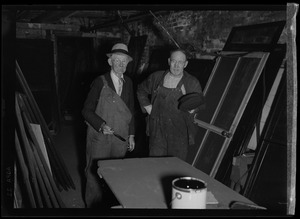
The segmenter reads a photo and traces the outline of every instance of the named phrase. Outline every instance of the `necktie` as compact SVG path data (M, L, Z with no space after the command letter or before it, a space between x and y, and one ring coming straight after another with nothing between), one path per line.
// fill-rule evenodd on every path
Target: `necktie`
M121 96L122 90L123 82L121 78L118 78L119 84L118 91L118 95Z

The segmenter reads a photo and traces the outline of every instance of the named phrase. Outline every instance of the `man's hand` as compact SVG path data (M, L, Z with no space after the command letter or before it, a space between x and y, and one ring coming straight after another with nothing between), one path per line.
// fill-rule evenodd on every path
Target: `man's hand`
M189 111L187 111L191 114L195 112L195 109Z
M101 129L101 131L104 135L113 134L114 130L113 132L112 128L105 124L104 124Z
M129 145L128 143L128 151L130 152L134 150L135 146L135 142L134 135L130 135L128 139L129 143L128 141Z

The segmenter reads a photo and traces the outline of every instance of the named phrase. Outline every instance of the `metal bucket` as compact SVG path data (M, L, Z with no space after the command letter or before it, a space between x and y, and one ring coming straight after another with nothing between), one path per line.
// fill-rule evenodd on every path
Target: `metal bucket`
M172 181L172 197L171 208L174 209L206 209L206 203L207 185L205 182L199 179L191 177L179 177L181 178L177 178Z

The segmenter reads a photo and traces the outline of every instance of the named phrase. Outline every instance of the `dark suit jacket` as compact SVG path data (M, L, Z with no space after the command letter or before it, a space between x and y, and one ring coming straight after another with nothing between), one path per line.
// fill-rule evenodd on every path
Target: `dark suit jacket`
M99 75L91 84L91 88L85 101L83 111L82 109L82 114L85 119L95 130L99 130L101 126L105 121L95 113L95 111L98 101L103 85L103 81ZM124 75L124 80L121 98L125 103L130 110L132 114L132 118L130 123L129 126L129 135L134 135L135 131L134 123L134 99L133 86L132 81L128 76ZM115 91L115 88L112 79L110 75L110 71L104 75L109 87Z

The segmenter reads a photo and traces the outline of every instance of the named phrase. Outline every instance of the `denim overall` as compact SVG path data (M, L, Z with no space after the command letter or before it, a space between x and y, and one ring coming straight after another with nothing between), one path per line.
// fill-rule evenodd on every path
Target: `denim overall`
M102 199L102 193L100 183L100 179L97 173L97 161L103 159L123 158L125 156L127 149L127 142L124 142L112 135L105 135L97 131L91 126L88 123L87 134L87 139L86 158L87 164L85 171L87 181L86 183L85 200L88 208ZM106 124L112 128L116 133L127 139L129 131L129 125L132 115L129 109L118 94L114 90L110 88L104 76L101 77L104 83L104 85L101 91L100 96L95 112L106 121Z
M155 91L156 95L155 99L153 103L152 109L149 120L149 156L175 156L185 161L187 153L188 145L188 139L187 122L183 112L178 109L178 98L182 96L182 92L181 87L183 84L182 79L178 84L176 88L167 88L163 86L163 79L160 83Z

